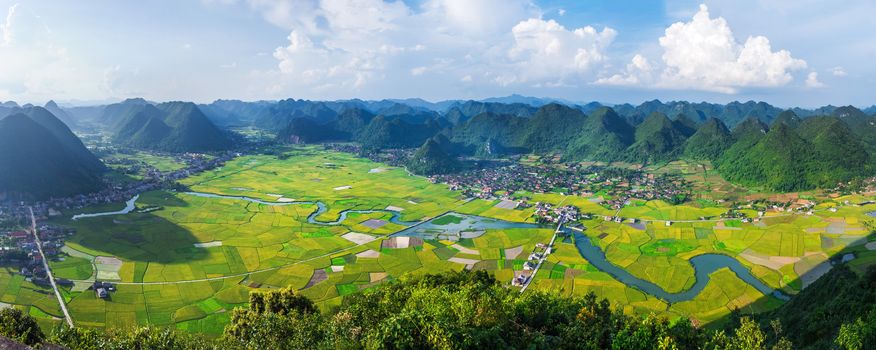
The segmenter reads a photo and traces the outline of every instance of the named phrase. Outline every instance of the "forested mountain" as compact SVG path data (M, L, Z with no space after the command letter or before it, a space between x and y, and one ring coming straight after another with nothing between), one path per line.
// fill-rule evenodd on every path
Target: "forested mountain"
M90 172L100 173L104 171L105 167L102 162L98 159L87 149L79 138L72 132L70 128L57 118L48 110L40 107L31 107L20 111L42 126L52 134L57 141L61 144L62 148L72 156L74 161L82 166Z
M43 108L33 107L13 114L0 119L0 177L0 193L12 194L27 199L43 199L53 196L65 196L97 190L101 185L101 174L105 169L101 162L83 146L69 128Z
M416 151L407 164L407 169L414 174L423 175L429 175L449 173L457 170L460 166L456 159L442 149L441 145L434 138L430 138Z
M686 157L697 159L715 160L719 156L728 148L732 145L733 139L728 128L721 121L716 118L710 118L699 127L699 128L686 142L683 153Z
M687 137L686 125L673 123L665 114L658 112L653 112L650 116L643 121L635 130L635 142L630 148L627 153L628 159L639 162L657 162L675 159L681 154L684 143Z
M720 118L710 117L701 122L689 117L688 112L702 117L703 104L649 102L635 108L636 113L646 110L669 110L675 114L673 118L660 111L652 112L635 126L612 108L602 107L587 114L576 108L554 103L544 105L527 116L529 108L524 105L506 105L502 108L491 104L471 102L449 108L455 124L434 115L429 118L421 110L390 105L387 110L412 113L417 116L373 116L362 109L353 109L323 124L314 118L295 119L279 136L285 142L359 141L369 149L415 147L440 132L448 136L441 148L469 155L488 157L524 153L560 153L566 161L594 160L603 161L666 162L685 157L695 159L712 160L726 178L739 183L787 191L829 186L857 177L872 175L875 169L872 155L876 142L876 119L852 107L834 108L834 116L800 117L792 110L777 112L771 106L761 103L734 103L712 108L734 118L746 117L737 123L731 132ZM759 115L771 115L772 128ZM487 110L468 119L465 113Z
M604 107L597 110L587 118L584 126L581 131L566 147L565 158L572 160L618 160L625 156L625 150L635 141L634 128L630 125L611 108Z
M422 144L428 139L435 135L440 129L438 123L433 120L429 120L425 124L411 123L401 119L397 118L386 117L381 115L374 118L371 121L362 131L357 139L365 149L402 148L412 148Z
M810 188L814 186L803 175L812 170L814 155L811 145L804 140L785 124L780 122L775 128L771 129L748 148L732 148L721 157L717 163L718 169L728 180L746 185L757 186L763 186L782 191L790 191Z
M113 135L114 142L131 147L176 152L194 152L225 150L232 145L229 137L208 119L195 104L186 102L170 102L154 105L141 100L128 100L122 103L111 105L106 107L101 118L110 126L109 130Z
M226 149L230 144L226 133L217 127L253 126L276 132L280 141L310 143L336 141L355 141L370 149L419 147L439 133L446 137L441 147L461 154L490 157L526 152L562 154L569 161L585 160L649 162L662 162L684 157L712 160L728 178L744 183L765 185L777 189L799 189L823 186L854 177L872 175L876 145L876 117L851 106L783 110L763 102L734 102L723 104L651 100L638 105L622 104L609 108L597 103L577 104L561 100L510 96L483 100L429 102L419 99L314 101L293 99L251 102L220 100L199 106L190 103L174 102L158 104L141 99L132 99L108 106L63 108L52 102L45 105L75 122L92 121L107 127L117 143L134 147L168 151L204 151ZM5 102L0 107L0 115L10 114L18 105ZM793 154L793 162L769 162L770 158ZM796 183L789 183L796 171L809 171L810 176L796 176Z
M832 114L832 115L838 118L850 127L851 131L859 137L870 152L876 152L876 116L869 116L857 108L850 106L836 108Z
M508 115L520 117L529 117L533 115L537 109L528 104L516 103L507 104L491 102L467 101L465 103L459 104L453 104L444 115L451 123L456 124L462 123L475 116L484 113L491 113L503 115Z
M72 129L77 126L77 122L73 116L66 111L59 107L54 101L50 100L45 104L44 108L65 124Z

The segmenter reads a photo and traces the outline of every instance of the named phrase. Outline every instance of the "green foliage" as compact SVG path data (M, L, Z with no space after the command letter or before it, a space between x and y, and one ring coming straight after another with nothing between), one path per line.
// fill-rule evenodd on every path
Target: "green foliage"
M760 132L754 123L744 123L734 131L738 142L717 160L718 170L729 180L747 185L762 186L781 191L790 191L803 190L834 185L841 181L848 181L854 177L865 176L870 173L870 156L860 142L842 121L833 117L815 117L804 120L796 132L788 123L779 122L762 137L758 136Z
M719 120L715 118L710 118L687 140L684 149L683 154L688 157L695 159L715 160L728 148L732 145L733 141L730 132L724 124Z
M378 116L373 119L359 134L357 141L361 143L363 148L370 149L411 148L421 144L434 135L440 130L440 126L433 120L429 120L424 124L414 123L410 123L400 118L394 118L382 116Z
M170 102L156 105L134 100L129 100L124 102L108 106L105 110L103 118L110 126L114 142L132 147L177 152L225 150L232 145L230 139L209 120L195 104L184 102Z
M148 327L141 327L129 329L117 329L105 331L79 327L73 328L65 327L58 330L48 339L48 343L60 345L71 349L84 350L143 350L152 349L173 350L196 349L215 349L224 348L223 344L192 334L178 332L170 328Z
M579 134L567 145L564 157L571 160L618 160L625 156L625 151L634 141L634 129L611 108L600 108L591 114L587 119L585 125Z
M35 199L42 199L53 196L62 196L88 192L98 189L101 183L100 174L104 168L99 162L65 126L48 128L44 126L49 124L49 118L59 121L50 115L39 114L42 119L42 123L27 115L19 113L0 119L0 170L0 192L20 193ZM72 138L79 143L72 142Z
M639 125L635 131L635 143L629 148L627 156L630 160L641 162L657 162L675 159L681 153L682 147L686 138L685 133L682 129L678 128L676 124L669 120L667 116L658 112L654 112Z
M10 308L5 308L0 311L0 335L28 345L35 345L41 343L45 337L39 326L33 318L18 309Z
M815 349L830 348L833 342L852 349L855 341L862 341L866 344L873 344L876 339L876 286L876 267L871 267L860 277L844 265L838 265L780 308L761 317L763 319L775 319L781 321L784 335L795 342L800 349Z
M407 164L407 168L410 172L421 175L430 175L450 173L459 169L460 165L458 161L444 151L434 139L429 139L416 151Z
M249 304L250 310L258 314L271 313L276 313L281 315L287 312L296 312L304 314L316 312L316 309L312 301L307 298L296 293L294 289L290 287L286 287L275 291L250 293L250 299Z

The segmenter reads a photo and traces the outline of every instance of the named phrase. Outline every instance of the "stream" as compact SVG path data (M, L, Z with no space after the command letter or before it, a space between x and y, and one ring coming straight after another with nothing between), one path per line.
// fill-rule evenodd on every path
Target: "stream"
M317 205L317 210L308 215L307 220L310 224L325 225L338 225L345 220L350 213L391 213L390 222L407 227L389 236L399 236L418 237L426 240L458 238L474 238L484 234L488 229L544 228L549 226L526 223L512 222L503 220L450 212L424 222L408 222L400 220L401 212L383 209L359 210L345 210L340 212L338 218L332 221L320 221L315 218L328 211L327 205L320 201L271 202L249 197L224 195L198 192L184 192L184 194L198 197L241 200L264 205L275 206L300 205ZM771 295L782 300L789 300L788 296L771 288L758 279L743 265L736 259L728 255L708 253L693 257L689 261L695 271L695 283L686 290L675 293L668 292L652 282L638 278L623 268L608 261L602 249L592 244L588 237L578 232L573 232L575 246L582 257L599 270L610 275L623 284L670 303L675 303L692 300L703 291L710 279L709 274L726 267L736 274L739 278L765 295ZM127 201L124 209L118 211L88 214L73 215L72 220L105 216L128 214L134 210L139 195ZM455 216L459 219L439 224L434 223L437 219L448 215ZM868 214L876 217L876 211Z

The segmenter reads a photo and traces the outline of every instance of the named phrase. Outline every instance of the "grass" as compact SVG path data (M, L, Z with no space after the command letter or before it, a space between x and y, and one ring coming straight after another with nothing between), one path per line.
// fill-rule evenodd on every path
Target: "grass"
M462 222L463 218L462 218L458 216L448 214L443 216L442 216L432 221L433 224L437 225L441 225L458 224Z
M487 270L503 282L509 282L538 244L550 241L554 229L493 229L478 237L457 242L427 241L421 248L381 249L381 240L404 227L391 223L375 229L362 224L369 220L390 220L387 213L352 213L338 225L328 226L308 223L307 218L317 209L315 205L303 204L272 206L231 199L204 198L179 193L159 191L142 194L137 206L158 206L158 211L75 221L55 219L55 223L72 226L78 233L68 240L68 246L86 254L51 264L60 278L84 279L92 274L89 255L115 257L123 262L118 274L123 282L165 282L235 276L210 282L121 286L109 301L96 298L93 292L67 293L75 322L92 328L152 324L217 335L228 320L230 308L245 304L252 284L268 288L292 286L327 310L341 303L342 297L403 276L465 269L464 265L447 260L454 257L481 260L474 268ZM836 213L824 211L812 216L773 216L760 226L733 220L723 222L676 222L718 216L727 209L718 205L717 197L702 195L695 202L674 206L661 201L640 202L621 210L621 216L645 219L645 230L599 219L584 221L585 234L604 251L608 261L669 291L683 291L693 283L693 271L688 260L699 254L718 253L736 256L745 251L776 257L800 257L810 253L839 254L864 235L809 233L806 228L823 228L840 219L846 228L862 227L875 207L841 207ZM278 201L276 195L301 201L322 201L329 209L316 220L335 221L343 210L366 210L399 207L404 221L418 221L451 211L519 222L532 221L532 209L514 210L495 208L498 201L466 200L460 194L399 169L344 154L313 148L290 148L288 160L264 155L240 157L220 168L181 181L193 190ZM642 292L629 288L598 270L579 254L573 243L558 242L530 287L574 296L592 292L622 306L625 312L691 316L704 321L720 320L732 309L763 310L775 305L759 301L762 296L727 270L717 271L701 295L691 301L670 306ZM59 307L50 292L8 272L0 274L0 301L18 305L32 305L49 315L60 316ZM769 285L793 292L801 287L794 263L775 270L737 257L754 275ZM586 198L565 196L558 193L515 193L556 205L574 205L598 216L615 214ZM680 171L701 185L707 180L725 190L708 168L687 163L671 163L652 170L660 172ZM379 236L377 240L358 247L340 236L352 231ZM461 223L459 215L444 215L432 222L440 226ZM304 290L316 269L326 272L327 279ZM120 209L119 203L76 212L94 212ZM355 258L367 249L381 252L378 258ZM455 243L479 253L469 256L450 246ZM855 265L876 261L876 254L867 253ZM194 243L221 242L221 246L197 248ZM520 256L507 256L506 250L520 248ZM377 167L389 170L377 174L368 171ZM677 221L671 226L664 226L662 220ZM344 266L336 273L329 266Z

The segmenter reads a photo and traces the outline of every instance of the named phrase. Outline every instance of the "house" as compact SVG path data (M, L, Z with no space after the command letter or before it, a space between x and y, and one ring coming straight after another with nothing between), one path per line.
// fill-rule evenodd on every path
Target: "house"
M9 237L13 239L24 239L28 237L29 235L27 232L23 231L17 231L9 233Z
M107 299L109 295L106 289L102 288L97 288L95 291L98 298L105 299Z

